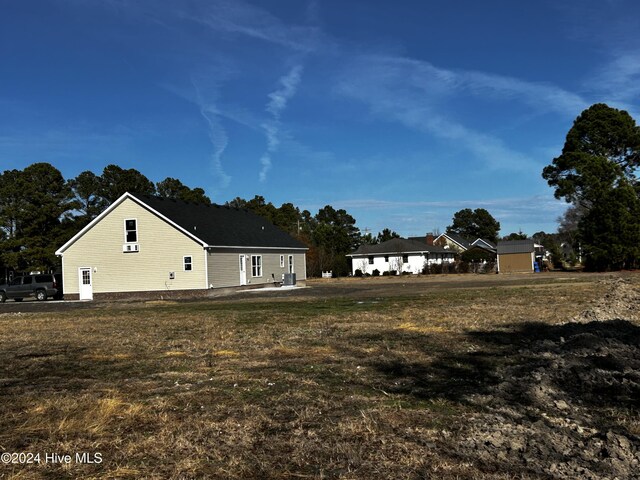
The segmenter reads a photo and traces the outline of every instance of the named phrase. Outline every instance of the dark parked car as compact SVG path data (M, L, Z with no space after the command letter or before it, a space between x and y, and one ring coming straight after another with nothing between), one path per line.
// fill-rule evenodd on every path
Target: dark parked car
M4 302L8 299L13 299L19 302L25 297L34 296L38 301L43 301L50 297L57 299L61 299L63 294L62 287L61 276L52 274L36 274L16 277L7 284L0 285L0 302Z

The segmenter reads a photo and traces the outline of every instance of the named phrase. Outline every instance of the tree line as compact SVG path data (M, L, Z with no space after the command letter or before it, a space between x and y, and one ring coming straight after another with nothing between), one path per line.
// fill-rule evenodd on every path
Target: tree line
M74 178L65 179L60 171L49 163L35 163L22 170L6 170L0 174L0 267L18 272L33 270L50 271L57 269L59 261L53 252L89 223L125 192L142 195L153 195L190 202L210 204L211 200L202 188L190 188L174 177L154 183L136 169L124 169L116 165L107 165L99 176L90 171L84 171ZM345 275L350 271L346 255L360 244L361 236L355 219L343 209L336 209L329 205L322 208L314 215L307 210L301 210L290 202L277 207L259 195L248 201L239 197L227 202L227 206L246 209L262 216L300 240L309 247L307 262L309 274L319 276L321 272L331 270L337 275Z
M640 183L635 173L640 161L640 129L628 112L597 103L580 114L569 131L561 154L541 174L555 190L554 195L572 204L560 219L558 233L537 232L532 237L547 248L558 261L562 256L560 245L570 245L584 258L587 269L606 270L640 267ZM212 203L201 187L191 188L171 176L155 184L138 170L109 165L98 175L86 170L73 179L65 179L59 170L47 163L35 163L22 170L6 170L0 174L0 266L16 271L39 270L53 271L59 266L54 251L96 217L125 192L144 195L153 195L197 203ZM360 232L353 217L345 210L327 205L314 214L286 202L278 207L257 195L249 200L238 197L225 203L229 206L247 209L263 217L301 241L309 248L307 257L308 275L316 276L329 269L339 276L351 272L346 255L362 244L375 244L399 237L398 233L386 228L376 235ZM466 208L455 213L447 232L459 234L470 239L481 238L495 242L499 239L500 224L487 210L480 208L473 210ZM528 238L521 232L514 232L501 239Z
M52 271L59 263L53 252L97 216L126 191L146 195L156 195L189 201L211 203L201 188L190 189L175 178L168 178L155 184L135 169L124 169L115 165L106 166L100 176L90 171L84 171L74 178L66 180L58 169L48 163L35 163L22 170L6 170L0 174L0 266L16 271L37 270Z
M190 188L177 179L169 177L155 184L138 170L109 165L98 175L90 171L84 171L74 178L65 179L60 171L49 163L35 163L22 170L7 170L0 174L0 267L18 272L33 270L49 271L56 270L59 261L53 252L96 217L125 192L141 195L157 196L189 202L210 204L211 200L200 187ZM354 217L345 210L326 205L313 215L309 210L302 210L292 203L284 203L278 207L257 195L249 200L238 197L224 203L230 207L246 209L263 217L301 241L307 246L307 273L311 276L320 276L323 271L331 271L338 276L348 275L351 270L347 255L362 244L377 244L401 236L387 227L376 235L361 233ZM482 218L492 218L491 226L500 226L485 210ZM465 225L457 224L454 217L454 227L459 228Z

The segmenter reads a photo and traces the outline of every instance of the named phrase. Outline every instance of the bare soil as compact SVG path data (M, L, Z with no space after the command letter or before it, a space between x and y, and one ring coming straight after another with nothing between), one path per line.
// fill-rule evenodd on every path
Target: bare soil
M604 295L571 321L555 325L529 324L520 330L486 338L486 333L478 334L496 346L510 360L492 372L493 382L484 392L469 395L466 401L485 406L487 411L470 417L468 437L458 442L457 448L462 457L475 461L484 461L498 469L526 469L537 476L592 479L609 478L640 478L640 419L637 415L640 398L640 329L637 325L640 303L640 291L627 280L619 279L598 282Z

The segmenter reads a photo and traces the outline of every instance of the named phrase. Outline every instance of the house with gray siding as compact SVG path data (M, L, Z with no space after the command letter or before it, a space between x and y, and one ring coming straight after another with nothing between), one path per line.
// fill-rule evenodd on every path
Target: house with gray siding
M224 288L272 286L281 284L284 274L295 274L297 284L304 283L306 279L306 246L258 215L243 209L217 205L196 204L173 200L125 193L101 214L55 252L62 258L62 269L65 298L87 300L139 294L146 296L164 298Z

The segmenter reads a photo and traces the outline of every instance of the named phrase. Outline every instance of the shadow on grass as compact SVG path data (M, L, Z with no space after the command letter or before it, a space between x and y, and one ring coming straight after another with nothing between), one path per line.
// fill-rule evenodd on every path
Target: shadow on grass
M152 368L143 359L133 360L130 356L106 355L96 356L89 347L57 345L44 348L36 348L24 347L12 352L3 352L0 358L4 364L0 382L0 394L8 394L7 389L11 389L14 393L32 390L43 392L48 391L64 391L83 390L93 383L119 384L123 381L149 372Z
M409 396L419 400L446 399L464 404L472 403L472 396L491 395L495 401L514 406L526 406L538 402L539 396L536 392L579 405L606 408L637 409L640 405L640 327L624 320L552 325L540 323L528 323L508 326L502 330L468 332L460 337L443 341L442 335L408 333L394 330L385 332L386 341L399 346L409 354L397 355L392 348L388 353L369 359L367 364L385 378L383 387L387 392ZM349 339L350 344L378 341L379 336L369 338L365 336ZM415 359L409 353L416 352Z

